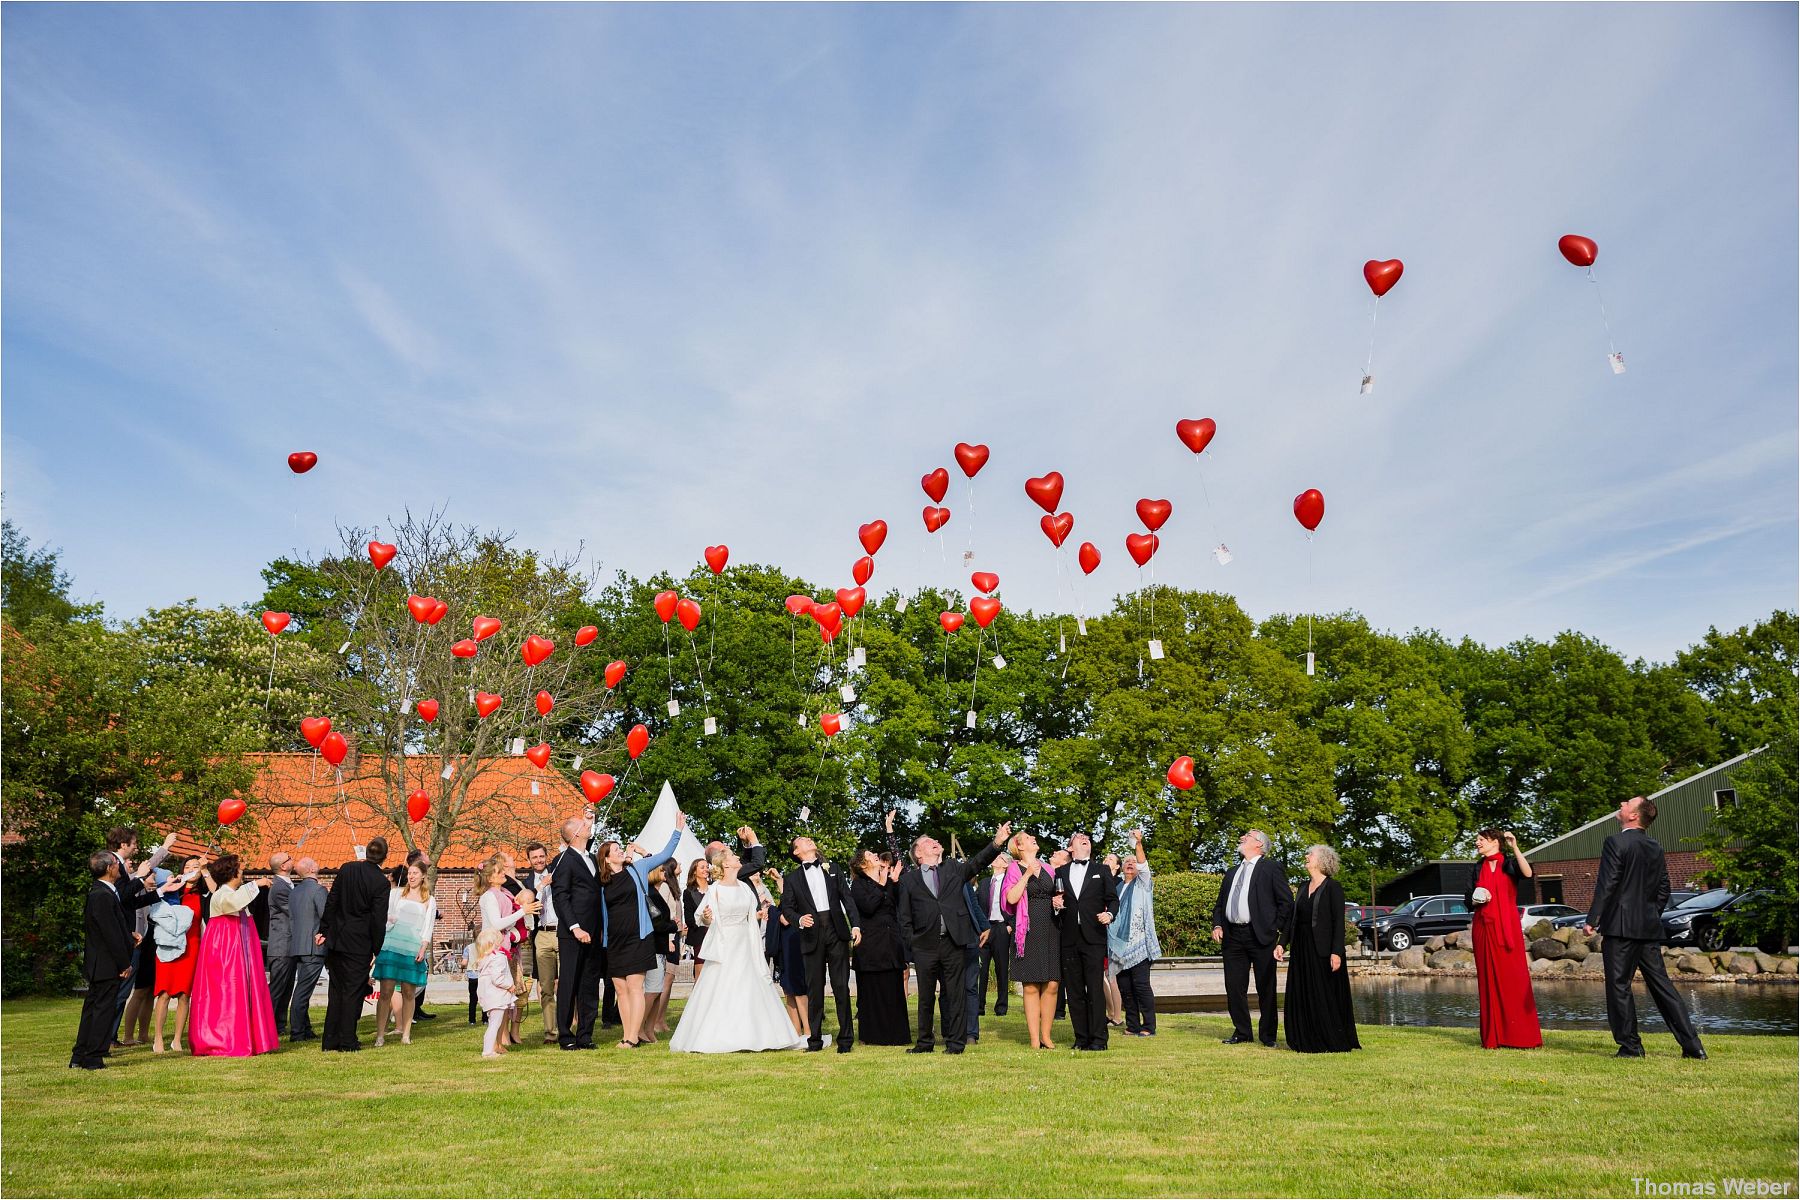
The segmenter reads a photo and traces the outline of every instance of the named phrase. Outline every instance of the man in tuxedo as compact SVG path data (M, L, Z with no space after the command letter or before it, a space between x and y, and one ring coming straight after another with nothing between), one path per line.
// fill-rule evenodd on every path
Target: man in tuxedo
M288 1010L296 979L296 962L291 950L290 904L292 888L290 873L292 858L286 851L278 851L269 858L271 877L269 887L263 891L267 906L266 961L269 986L278 1038L288 1041L290 1032Z
M588 846L594 822L586 815L568 818L561 827L562 849L550 866L550 902L545 911L554 911L557 922L558 985L556 999L556 1026L560 1050L594 1050L593 1033L597 1012L602 964L602 903L597 866Z
M110 829L106 838L108 852L117 860L120 869L116 887L121 903L131 921L134 945L141 944L148 934L148 915L144 910L157 899L157 894L146 881L154 870L167 858L177 835L172 831L150 853L141 865L133 865L139 850L139 833L135 827L127 825ZM120 990L116 1001L118 1011L110 1044L118 1042L126 1006L134 989L136 956L133 955L133 970Z
M1252 1042L1248 997L1249 974L1254 970L1260 1013L1259 1034L1262 1045L1274 1047L1277 1034L1276 965L1281 959L1294 908L1293 895L1282 870L1266 858L1271 842L1263 831L1251 829L1240 838L1238 848L1242 861L1226 874L1215 902L1213 937L1221 943L1228 1007L1235 1031L1225 1041L1227 1045Z
M1585 930L1590 936L1597 928L1603 936L1601 949L1605 979L1607 1018L1621 1058L1644 1058L1632 988L1633 975L1641 971L1651 998L1668 1029L1674 1034L1685 1058L1703 1059L1707 1057L1681 998L1668 979L1661 952L1663 929L1660 915L1667 905L1669 886L1664 850L1646 831L1658 816L1655 804L1644 796L1624 800L1615 814L1621 829L1604 841Z
M918 1028L916 1044L908 1053L929 1053L934 1050L933 1021L934 1000L941 998L942 1026L947 1053L962 1054L966 1039L967 950L979 947L982 930L973 923L964 892L972 877L986 870L1011 834L1010 823L1002 823L993 840L967 862L945 857L943 845L928 835L920 835L913 844L914 866L902 874L899 882L898 921L903 941L911 947L918 984Z
M837 1053L849 1053L853 1044L853 1020L849 989L849 951L860 942L861 934L856 908L845 880L820 857L812 838L800 835L793 840L792 851L800 865L785 876L779 914L800 930L809 991L809 1052L821 1051L823 1039L824 991L828 976L835 1001L838 1026Z
M976 889L978 910L990 935L982 945L979 964L980 977L977 1015L985 1015L987 990L990 967L997 987L994 1009L996 1017L1007 1014L1010 991L1009 973L1015 934L1013 918L1007 915L1002 907L1004 875L1012 859L1006 855L1000 855L991 864L990 873Z
M316 1039L310 1018L310 1003L324 966L320 929L327 901L326 889L317 880L318 863L310 857L302 857L295 865L296 878L292 882L287 904L289 935L286 951L293 963L293 986L287 1014L276 1008L276 1020L286 1025L288 1041L295 1042Z
M1058 891L1051 901L1059 916L1062 988L1067 994L1075 1050L1097 1052L1108 1049L1104 963L1107 951L1107 928L1118 912L1117 880L1101 861L1091 860L1092 846L1088 834L1078 832L1070 838L1068 861L1054 873Z
M973 883L966 883L961 891L971 922L971 927L977 931L977 943L964 949L964 1006L967 1043L980 1041L979 1022L982 1007L980 997L984 978L981 956L991 937L986 915L980 908Z
M119 857L111 851L98 851L91 856L89 864L92 880L86 902L85 918L84 976L88 984L69 1067L89 1070L104 1069L117 1017L119 993L132 969L134 948L129 919L121 903L118 884L122 877Z
M369 992L371 964L385 937L390 881L381 868L388 852L385 838L377 836L368 841L364 859L348 861L339 868L321 918L319 935L325 948L325 965L329 975L328 1002L321 1044L323 1051L355 1052L361 1049L357 1030L363 1003Z

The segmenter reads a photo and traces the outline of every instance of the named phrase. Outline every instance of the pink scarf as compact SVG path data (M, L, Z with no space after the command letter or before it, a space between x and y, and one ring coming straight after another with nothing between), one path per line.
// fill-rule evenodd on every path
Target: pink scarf
M1023 957L1026 938L1030 927L1029 912L1029 896L1022 894L1017 905L1008 902L1006 897L1025 872L1016 861L1007 868L1002 885L1002 911L1015 917L1015 937L1016 957Z

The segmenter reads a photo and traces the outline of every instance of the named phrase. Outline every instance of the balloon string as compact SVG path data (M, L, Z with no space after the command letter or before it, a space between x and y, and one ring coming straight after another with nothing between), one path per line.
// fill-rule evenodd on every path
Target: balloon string
M967 548L969 561L973 561L974 554L973 545L976 517L975 495L973 481L973 477L965 477L965 492L969 516Z
M1217 524L1215 512L1205 480L1201 456L1195 455L1196 471L1202 491L1207 515L1206 520L1209 539L1217 535ZM1222 538L1219 544L1223 545Z
M690 630L688 634L695 661L697 683L702 694L703 706L707 716L711 716L709 698L704 680L704 676L697 650L697 642Z
M668 620L663 620L663 630L665 645L665 656L670 700L674 700L673 672L672 653L670 646L668 626Z
M1310 658L1313 652L1313 610L1316 606L1316 596L1313 567L1313 534L1308 530L1307 537L1307 565L1308 569L1307 592L1308 614L1307 618L1308 634L1307 652Z
M1364 374L1365 378L1372 376L1372 365L1380 296L1375 296L1371 308L1371 328Z
M269 711L270 699L273 677L279 646L278 636L272 638L272 647L271 664L265 690L265 715Z
M1599 309L1608 343L1609 351L1609 356L1616 356L1617 352L1610 329L1601 288L1592 266L1587 269L1588 280L1595 285Z
M718 599L719 575L715 572L711 601L711 609L712 619L709 623L709 651L707 663L707 669L711 670L715 660L717 623L718 615Z
M976 709L976 695L979 676L979 667L981 659L982 631L979 625L977 625L977 642L975 650L974 669L971 685L971 697L968 710L972 712Z

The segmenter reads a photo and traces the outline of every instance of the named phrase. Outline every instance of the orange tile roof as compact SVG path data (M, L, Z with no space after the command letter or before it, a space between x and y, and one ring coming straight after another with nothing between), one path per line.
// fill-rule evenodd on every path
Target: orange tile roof
M248 817L225 831L223 849L243 856L247 869L261 869L278 849L315 859L322 869L330 870L355 857L353 848L380 834L389 841L388 865L402 860L407 844L402 833L377 804L383 796L378 760L364 758L356 778L345 776L341 800L334 770L314 753L275 753L249 756L261 768L248 796ZM515 851L531 839L553 844L561 821L584 810L584 797L564 775L535 768L522 756L498 756L485 761L465 803L465 813L479 813L479 820L467 820L437 860L439 868L472 868L499 847ZM407 791L420 787L437 798L441 786L439 758L407 756L406 765ZM412 827L419 844L429 837L429 818ZM188 844L198 846L184 830L176 849ZM530 793L533 781L539 784L539 795Z

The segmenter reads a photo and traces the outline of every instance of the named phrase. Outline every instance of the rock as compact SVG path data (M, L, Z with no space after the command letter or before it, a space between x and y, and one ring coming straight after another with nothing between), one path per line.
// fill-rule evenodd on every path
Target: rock
M1548 920L1540 918L1523 930L1528 940L1536 940L1550 937L1555 930Z
M1429 956L1428 961L1430 967L1434 969L1472 969L1474 964L1474 955L1468 951L1454 948L1446 948Z
M1579 962L1589 957L1590 952L1584 940L1578 938L1570 941L1564 948L1563 957Z
M1713 973L1713 964L1705 955L1688 955L1678 959L1674 967L1678 973L1690 975L1709 975Z
M1596 955L1591 955L1580 963L1577 972L1581 977L1586 978L1603 979L1605 973L1601 958Z
M1550 936L1560 943L1567 945L1573 940L1580 936L1579 931L1572 927L1554 928Z
M1425 940L1423 944L1424 950L1428 953L1434 953L1445 948L1445 938L1440 935L1435 935Z
M1758 950L1753 952L1759 973L1777 973L1779 961L1776 957Z
M1566 948L1563 943L1557 941L1553 938L1544 938L1531 941L1529 945L1529 952L1532 957L1553 960L1561 959Z
M1752 975L1757 973L1759 969L1756 959L1749 955L1738 954L1732 956L1726 966L1726 971L1731 974L1740 975Z
M1458 931L1449 935L1446 939L1446 947L1473 951L1473 938L1472 929Z
M1800 960L1792 957L1778 959L1777 971L1781 974L1800 974Z
M1545 959L1532 959L1529 965L1529 971L1532 976L1543 976L1549 974L1552 967L1557 960Z
M1591 936L1586 938L1586 943L1590 951L1596 953L1600 952L1603 942L1603 936L1597 932Z
M1394 968L1404 970L1416 970L1426 968L1426 954L1422 947L1415 945L1395 955L1392 961Z
M1551 976L1564 976L1575 975L1579 965L1572 959L1559 959L1550 962L1547 974Z

